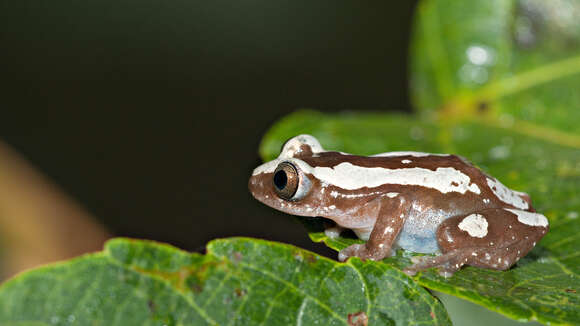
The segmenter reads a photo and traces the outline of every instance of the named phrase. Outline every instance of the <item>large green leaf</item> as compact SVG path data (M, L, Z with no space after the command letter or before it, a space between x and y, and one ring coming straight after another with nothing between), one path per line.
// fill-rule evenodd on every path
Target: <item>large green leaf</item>
M292 246L252 239L234 238L209 242L206 255L185 253L172 247L151 242L123 239L109 241L103 252L89 255L67 262L40 268L15 277L0 288L0 325L261 325L349 325L349 318L353 324L366 314L369 325L451 325L448 317L440 302L400 271L390 266L352 260L347 263L339 263Z
M301 133L308 133L317 137L325 148L360 154L366 154L402 150L455 153L465 156L512 188L529 192L536 208L550 219L551 230L529 255L508 271L503 272L469 267L463 269L447 279L441 277L434 271L425 272L416 277L419 283L429 288L461 297L518 320L535 320L557 324L580 324L580 255L578 251L580 247L580 198L577 194L580 186L580 151L573 147L544 139L542 135L524 136L507 128L493 127L475 122L467 122L445 127L439 127L433 123L415 120L408 116L381 114L353 114L327 115L310 111L301 111L284 118L269 131L262 143L261 152L266 161L276 156L284 140ZM359 241L349 236L331 240L324 235L320 219L303 219L310 230L310 236L315 241L323 241L331 248L338 250ZM398 256L375 264L401 267L409 263L406 253L399 252Z
M546 138L580 147L580 42L580 0L545 1L541 0L483 0L465 1L443 0L424 0L419 3L415 16L413 37L411 43L411 94L417 110L431 112L437 109L446 117L468 117L486 120L490 124L518 125L517 131L526 134L542 134Z

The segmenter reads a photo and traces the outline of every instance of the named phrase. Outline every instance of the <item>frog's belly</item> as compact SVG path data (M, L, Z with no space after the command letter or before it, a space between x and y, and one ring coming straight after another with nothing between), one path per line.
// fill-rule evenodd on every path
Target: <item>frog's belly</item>
M439 252L439 248L436 237L436 231L441 222L450 216L441 211L429 211L419 215L413 215L408 218L395 243L395 245L403 249L419 253L435 253Z

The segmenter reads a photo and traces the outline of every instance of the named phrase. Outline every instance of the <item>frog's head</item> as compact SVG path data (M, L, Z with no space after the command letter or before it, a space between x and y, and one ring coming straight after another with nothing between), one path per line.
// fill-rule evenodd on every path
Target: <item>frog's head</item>
M322 199L319 190L321 183L312 176L313 167L300 158L313 157L324 150L317 139L309 135L300 135L287 140L278 158L258 166L253 172L248 184L250 192L259 201L273 208L290 214L304 216L317 216L317 208Z

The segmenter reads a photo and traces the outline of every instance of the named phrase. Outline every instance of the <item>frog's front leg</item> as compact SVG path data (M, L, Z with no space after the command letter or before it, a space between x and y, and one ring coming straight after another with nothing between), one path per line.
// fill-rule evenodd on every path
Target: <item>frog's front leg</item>
M340 251L338 257L340 261L345 261L348 257L355 256L364 259L381 260L389 255L393 244L404 225L411 203L402 195L392 196L393 192L388 194L374 199L357 211L357 216L376 216L376 220L369 237L368 241L364 244L358 244L352 245Z
M499 270L505 270L509 268L530 251L535 245L548 231L548 221L543 215L535 212L504 208L496 208L479 211L469 214L450 218L441 223L436 234L439 247L444 254L436 257L430 256L417 257L412 260L415 264L405 269L405 272L412 275L419 271L432 267L439 267L440 274L444 276L450 276L464 265L468 265Z

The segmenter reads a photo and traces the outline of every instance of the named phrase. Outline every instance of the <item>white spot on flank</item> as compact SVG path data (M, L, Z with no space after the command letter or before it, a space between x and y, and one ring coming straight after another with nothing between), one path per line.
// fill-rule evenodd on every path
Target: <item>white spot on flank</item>
M337 198L339 194L337 191L332 191L330 195L335 198Z
M386 194L388 196L386 197L393 198L399 195L399 193L395 192L390 192Z
M408 164L412 162L413 161L409 160L405 159L406 160L402 160L401 163L406 164Z
M487 183L489 187L496 196L502 201L509 204L521 209L528 209L529 207L528 203L517 194L523 194L510 189L505 186L495 178L487 178Z
M336 206L334 205L329 206L330 209L336 209Z
M504 208L506 210L516 215L519 222L531 226L537 226L546 227L548 226L548 222L547 218L543 215L538 213L534 213L520 210Z
M404 214L401 214L400 217L401 219L404 218Z
M458 225L459 229L468 232L469 235L473 237L482 238L486 236L488 232L487 230L488 226L488 222L482 215L478 214L471 214L463 219Z
M389 226L390 227L385 228L384 234L391 233L395 230L393 228Z
M490 199L486 198L484 198L483 201L484 204L489 204L490 203Z
M476 252L472 252L472 256L475 256L476 258L477 254Z
M490 254L489 253L485 253L485 258L486 260L490 260L491 258Z

